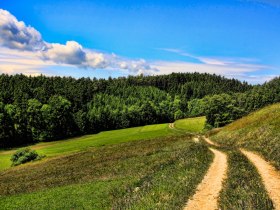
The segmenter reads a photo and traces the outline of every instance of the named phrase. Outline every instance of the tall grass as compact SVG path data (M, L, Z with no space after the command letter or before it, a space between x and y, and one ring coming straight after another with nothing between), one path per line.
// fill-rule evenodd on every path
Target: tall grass
M236 147L242 147L246 148L250 150L256 151L275 166L280 171L280 110L280 105L279 103L264 108L249 115L228 125L223 128L215 135L211 137L214 141L227 146Z
M89 147L97 147L114 144L138 140L155 138L160 137L180 134L170 129L167 124L160 124L156 125L151 125L139 127L124 129L109 131L107 131L92 135L88 135L67 140L56 141L52 142L39 143L29 147L48 157L53 157L72 153L87 149ZM0 151L0 170L1 170L11 167L10 156L17 150L9 150L7 151Z
M273 209L273 205L265 189L260 176L259 176L256 168L249 161L246 157L237 150L232 151L228 152L228 160L229 164L228 173L228 177L224 184L224 187L221 193L220 198L220 208L224 210L244 210L242 209L251 210L269 210Z
M191 140L191 136L169 137L157 139L124 143L116 145L110 145L102 147L91 148L86 151L43 161L33 164L18 167L0 172L0 198L1 208L6 209L127 209L181 209L187 200L193 193L206 172L213 157L212 154L203 143L195 143Z
M89 135L84 136L65 140L50 142L39 143L29 147L35 150L41 155L45 155L48 157L53 157L72 153L87 149L89 147L97 147L114 144L139 140L144 140L168 136L174 136L181 135L187 132L193 132L194 127L197 132L202 131L204 124L203 119L197 118L192 118L188 119L180 120L180 122L195 122L194 125L189 123L179 130L171 129L169 128L168 124L161 124L149 125L138 127L116 130L101 132L97 134ZM6 169L11 166L10 156L17 150L13 149L12 150L0 151L0 170Z

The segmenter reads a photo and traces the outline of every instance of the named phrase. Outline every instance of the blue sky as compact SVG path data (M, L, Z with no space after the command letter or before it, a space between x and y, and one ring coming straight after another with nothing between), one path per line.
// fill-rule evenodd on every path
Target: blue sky
M262 83L280 74L280 2L275 0L191 0L187 1L167 0L129 0L119 1L105 0L101 1L89 0L50 0L40 1L30 0L20 1L10 0L0 2L2 13L0 21L0 72L13 74L20 73L35 75L41 74L81 77L112 77L140 74L167 74L173 72L203 72L214 73L247 81L251 83ZM24 37L19 36L20 31L24 31ZM12 36L7 37L8 29ZM24 27L20 22L24 21ZM35 30L27 29L31 27Z

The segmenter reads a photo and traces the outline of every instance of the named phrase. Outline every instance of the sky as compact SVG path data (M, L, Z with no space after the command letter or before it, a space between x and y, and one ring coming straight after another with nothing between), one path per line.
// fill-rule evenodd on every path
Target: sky
M0 5L0 73L16 74L20 73L34 76L42 74L49 76L71 76L76 78L89 77L103 78L142 74L147 75L154 75L169 74L173 72L202 72L213 73L230 78L234 78L254 84L260 84L280 75L280 1L276 0L190 0L186 1L178 0L124 0L120 1L106 0L101 1L93 0L35 0L1 0Z

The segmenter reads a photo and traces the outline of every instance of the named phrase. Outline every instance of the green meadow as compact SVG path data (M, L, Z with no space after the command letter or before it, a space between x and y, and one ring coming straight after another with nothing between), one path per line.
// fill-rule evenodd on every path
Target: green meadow
M160 124L127 129L103 132L95 135L90 135L65 141L41 143L31 147L51 158L46 158L41 161L30 163L4 170L0 174L0 201L2 209L98 209L180 209L184 207L186 201L195 192L196 186L200 183L213 159L213 155L208 149L204 142L193 142L193 127L169 128L169 124ZM2 152L1 159L7 159L14 150ZM199 117L198 122L205 123Z
M139 140L146 140L154 138L176 135L181 135L187 132L201 131L203 129L205 122L205 118L194 118L190 119L185 119L176 121L175 123L176 130L169 128L169 124L163 124L149 125L138 127L117 130L107 131L101 132L97 134L83 136L66 140L39 143L31 146L30 147L38 152L39 154L46 155L47 158L56 156L60 155L64 155L84 150L91 147L98 147L107 145L116 144L132 141ZM17 150L12 148L12 150L0 151L0 170L6 169L10 167L11 163L10 158L12 154Z
M265 159L272 163L277 169L280 169L280 125L280 102L275 104L271 105L254 112L222 128L219 132L212 136L212 139L220 144L228 147L245 148L249 150L255 151L262 155Z
M206 120L206 117L198 117L194 118L190 118L179 120L177 120L174 124L176 129L188 130L190 132L201 132L204 128Z

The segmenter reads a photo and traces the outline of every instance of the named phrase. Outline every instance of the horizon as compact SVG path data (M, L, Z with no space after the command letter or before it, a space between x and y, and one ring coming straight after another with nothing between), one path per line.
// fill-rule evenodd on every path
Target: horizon
M184 2L178 1L132 1L128 0L116 3L114 1L108 0L102 2L85 0L73 0L69 1L59 0L54 3L49 0L42 2L29 0L15 4L11 1L0 3L0 73L11 74L22 74L34 76L40 75L51 76L70 76L76 78L86 77L107 78L111 77L115 78L131 75L161 75L173 73L190 73L194 72L214 74L247 82L251 84L261 84L278 76L280 72L280 61L277 56L280 52L280 17L280 3L272 0L230 0L226 1L214 0L209 2L205 0Z

